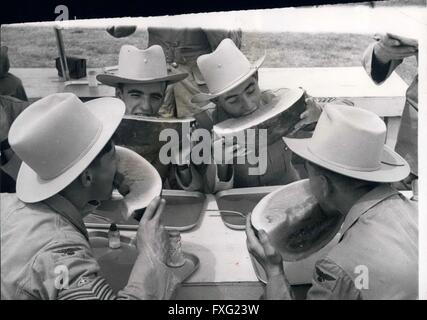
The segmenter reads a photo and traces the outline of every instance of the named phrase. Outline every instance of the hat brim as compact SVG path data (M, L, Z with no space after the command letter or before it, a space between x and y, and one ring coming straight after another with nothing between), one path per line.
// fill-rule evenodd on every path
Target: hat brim
M17 195L20 200L27 203L33 203L42 201L54 195L64 189L86 169L99 153L112 136L120 123L125 112L125 107L123 102L115 98L100 98L85 103L89 109L102 124L102 130L97 140L92 146L90 150L76 163L63 173L54 179L48 180L44 180L39 177L35 171L26 164L22 162L18 175L16 189Z
M192 103L199 103L209 101L235 88L246 80L254 74L260 68L264 61L266 57L266 54L265 54L260 58L253 64L248 72L237 79L231 84L229 85L225 88L218 92L214 93L200 93L193 96L191 100Z
M348 169L322 159L317 156L308 149L311 138L303 139L288 138L284 137L283 139L287 146L295 153L301 157L315 164L332 171L352 178L366 181L388 183L400 181L407 177L410 172L409 164L399 155L386 145L384 147L384 152L391 161L388 161L388 163L382 162L379 169L374 171L361 171ZM397 163L395 164L389 164L391 163Z
M118 87L120 83L121 84L146 84L158 82L167 82L168 84L172 84L180 81L186 78L189 75L186 73L179 73L175 74L171 74L164 77L156 78L130 78L122 77L117 75L109 74L100 74L96 76L97 80L106 85L114 87Z

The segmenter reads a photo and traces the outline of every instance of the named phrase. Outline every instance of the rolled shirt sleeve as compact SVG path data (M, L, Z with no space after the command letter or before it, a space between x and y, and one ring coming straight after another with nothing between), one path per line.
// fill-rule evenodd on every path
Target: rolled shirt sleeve
M403 60L392 60L389 64L385 65L380 64L375 57L374 50L374 46L377 44L374 42L368 46L364 53L361 61L364 68L369 76L376 84L380 84L384 82L391 74L397 67L397 66L401 64Z

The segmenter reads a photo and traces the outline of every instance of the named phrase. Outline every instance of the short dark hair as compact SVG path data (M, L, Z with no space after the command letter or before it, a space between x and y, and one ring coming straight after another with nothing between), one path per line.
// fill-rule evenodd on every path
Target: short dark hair
M109 139L107 143L104 145L103 149L102 149L91 163L89 166L98 165L102 157L106 154L112 150L113 146L113 140L111 139Z
M358 189L362 187L372 189L376 187L380 184L379 182L375 182L357 179L358 178L354 178L340 174L325 168L307 160L310 165L319 173L329 179L334 181L338 181L343 182L348 185L351 185Z

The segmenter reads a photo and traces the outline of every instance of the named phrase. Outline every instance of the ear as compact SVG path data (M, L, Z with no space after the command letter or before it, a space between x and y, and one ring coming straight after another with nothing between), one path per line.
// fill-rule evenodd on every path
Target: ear
M321 195L323 198L327 198L330 194L332 190L330 183L330 180L324 175L318 175L316 178L318 179L319 191Z
M252 77L258 82L258 71L256 71L253 75Z
M117 87L116 86L115 93L116 97L123 100L123 93L121 88Z
M93 175L92 171L88 168L87 169L83 171L80 175L80 181L83 187L87 188L91 186L93 182Z

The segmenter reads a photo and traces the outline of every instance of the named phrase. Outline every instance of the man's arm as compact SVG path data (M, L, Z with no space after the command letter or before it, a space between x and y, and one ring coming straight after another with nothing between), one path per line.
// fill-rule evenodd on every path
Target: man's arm
M373 43L368 46L363 55L362 60L362 64L367 73L372 80L377 84L383 83L402 62L404 60L391 60L385 63L380 62L375 54L375 47L378 43Z
M362 64L370 77L372 78L375 83L380 84L385 81L396 68L405 58L418 54L418 44L416 40L406 38L388 33L384 35L377 35L378 42L371 43L365 51L362 60Z
M257 236L251 224L251 216L250 213L247 217L246 224L247 246L249 253L259 262L266 272L267 278L267 282L263 298L267 300L294 300L294 295L292 289L288 280L287 279L284 271L282 257L274 248L271 244L264 230L259 230Z
M79 238L73 234L66 235L43 250L36 258L32 266L30 280L26 282L24 290L31 296L41 299L84 300L108 300L115 299L122 300L139 299L143 300L150 299L169 299L172 295L181 280L176 277L166 265L168 250L169 238L167 233L160 223L160 219L166 201L155 198L147 208L141 220L137 235L137 245L138 255L126 286L116 294L107 282L100 274L100 266L95 258L89 245L81 234Z

